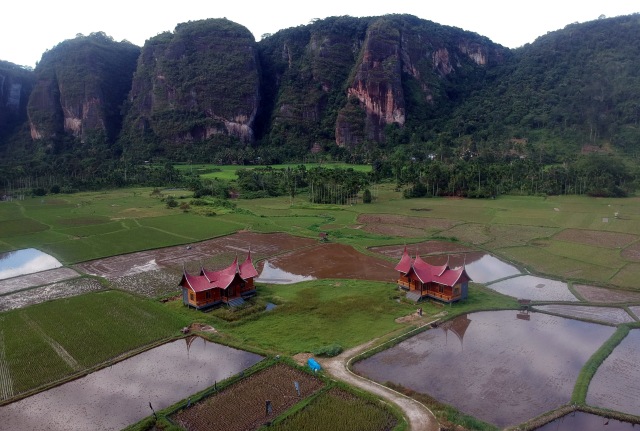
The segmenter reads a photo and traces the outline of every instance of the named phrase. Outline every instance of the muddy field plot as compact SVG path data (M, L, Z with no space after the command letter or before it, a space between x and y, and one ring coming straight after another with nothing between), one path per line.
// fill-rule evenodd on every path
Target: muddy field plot
M357 222L364 225L363 230L372 233L402 237L412 237L424 235L425 230L438 231L449 229L457 224L457 222L444 219L426 218L384 214L362 214L357 218Z
M394 269L395 263L363 254L350 246L334 243L327 243L286 253L269 260L269 264L286 272L292 274L320 279L350 279L384 281L392 281L398 276ZM259 271L263 268L259 267Z
M621 290L617 290L581 284L574 284L573 287L579 295L581 295L586 301L598 303L636 302L640 302L640 292L633 292Z
M104 289L104 287L96 280L92 278L75 278L77 279L63 281L32 289L17 292L3 296L0 301L0 312L21 308L51 300L66 298Z
M114 279L138 274L163 268L181 268L183 264L187 264L187 269L201 265L213 269L219 265L227 266L236 254L243 260L250 249L254 261L284 252L317 244L313 239L295 237L287 234L278 233L272 234L262 234L250 232L240 232L235 234L193 244L189 246L176 246L110 257L82 263L74 266L80 271L110 279Z
M324 383L320 379L292 367L282 364L277 364L266 369L256 373L231 386L172 416L172 420L189 431L205 430L210 431L243 431L256 429L265 423L270 421L303 399L311 395L323 387ZM266 403L268 399L271 403L272 410L270 414L266 415ZM295 382L298 383L300 394L296 389Z
M637 360L640 355L640 329L633 329L627 336L613 351L598 369L589 386L586 400L587 404L610 409L634 415L640 416L640 365Z
M564 241L614 249L623 247L639 238L635 235L611 232L597 231L575 229L566 229L552 237L555 240Z
M0 280L0 295L6 294L33 287L57 282L81 276L76 271L70 268L58 268L50 270L16 277L8 279Z

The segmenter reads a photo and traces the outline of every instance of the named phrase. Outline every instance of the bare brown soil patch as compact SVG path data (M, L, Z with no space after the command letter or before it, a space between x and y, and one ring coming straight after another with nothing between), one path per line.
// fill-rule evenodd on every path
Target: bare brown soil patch
M595 231L576 229L566 229L554 236L554 239L558 240L608 248L621 248L637 239L636 235L612 232Z
M269 264L292 274L314 277L320 279L350 279L390 281L395 279L397 275L393 268L395 264L392 262L362 254L350 246L334 243L317 244L316 246L289 252L269 260Z
M610 289L588 285L576 284L573 287L584 299L590 302L603 303L629 302L640 301L640 293L627 291Z
M437 231L449 229L457 223L454 221L443 219L402 216L403 215L377 214L362 214L358 216L357 222L366 225L363 229L369 232L386 235L405 237L412 237L424 234L424 230L432 230Z
M237 383L172 416L173 420L181 426L189 430L226 431L242 431L255 429L276 417L301 400L311 395L324 386L321 380L300 370L281 364L277 364L266 369L256 373ZM270 400L272 410L269 415L265 416L265 400ZM298 382L300 390L299 397L293 382Z
M312 355L314 354L307 352L302 352L293 356L292 358L298 365L305 366L307 365L307 360L314 356Z

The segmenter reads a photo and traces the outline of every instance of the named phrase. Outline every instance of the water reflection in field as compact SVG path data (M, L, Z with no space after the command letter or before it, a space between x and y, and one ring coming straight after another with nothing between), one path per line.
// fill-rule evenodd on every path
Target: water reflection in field
M53 257L34 248L19 250L4 253L0 253L0 279L4 279L21 275L29 274L63 266L58 260Z
M640 356L640 329L633 329L613 351L598 369L589 386L586 401L589 405L593 405L640 416L640 364L637 360Z
M118 430L151 414L149 403L156 410L164 408L237 373L262 360L262 356L209 342L199 337L189 337L157 347L81 378L0 408L0 422L2 429L15 431L40 430Z
M259 276L254 281L258 282L274 284L291 284L306 281L315 280L315 277L296 274L291 273L284 270L273 265L268 261L265 261Z
M429 330L356 364L355 371L379 382L389 381L422 393L426 393L467 413L501 427L518 424L569 401L578 373L587 359L616 330L610 327L537 313L528 314L515 311L477 312L459 317L435 329Z
M571 292L568 287L567 283L555 280L529 275L525 275L512 278L488 285L489 288L505 295L517 298L528 299L535 301L579 301Z
M564 416L546 424L534 431L624 431L630 431L635 430L634 424L627 422L622 422L614 419L610 419L587 413L578 411Z

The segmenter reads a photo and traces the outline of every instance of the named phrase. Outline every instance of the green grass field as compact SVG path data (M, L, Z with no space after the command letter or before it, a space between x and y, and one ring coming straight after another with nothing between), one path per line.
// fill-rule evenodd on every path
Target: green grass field
M227 209L214 216L201 215L199 207L185 213L176 208L168 209L160 199L151 195L151 188L139 188L55 196L0 203L0 250L5 251L30 247L40 248L67 264L134 251L194 242L247 229L262 232L287 232L298 236L317 237L319 231L328 231L332 239L363 249L369 246L419 242L433 237L448 238L498 254L543 275L628 288L640 289L633 280L637 278L638 261L623 259L620 254L623 250L596 244L588 245L553 239L566 229L581 229L588 232L617 232L631 235L629 246L640 240L640 198L606 199L571 196L537 197L505 196L492 200L450 199L446 198L422 199L404 199L391 183L373 186L374 202L370 204L344 205L311 205L303 194L292 200L288 197L235 201L237 210ZM413 229L415 236L401 238L388 233L380 234L367 231L358 221L359 214L406 216L413 222L421 218L439 223L450 221L452 228ZM189 199L189 191L165 190L161 195ZM201 169L223 168L224 172L235 172L238 166L216 167L208 165ZM180 169L191 168L183 164Z

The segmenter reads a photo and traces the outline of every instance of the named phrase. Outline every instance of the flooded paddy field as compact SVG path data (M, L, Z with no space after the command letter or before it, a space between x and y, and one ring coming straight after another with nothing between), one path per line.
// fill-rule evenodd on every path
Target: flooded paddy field
M538 313L529 313L524 320L519 311L480 312L461 316L404 341L393 347L355 364L355 371L378 382L392 382L421 393L428 394L473 416L501 427L518 424L559 406L569 401L579 372L586 361L616 329L611 327Z
M47 430L118 430L151 414L149 403L157 410L161 409L242 371L262 360L261 356L206 341L199 337L188 337L155 348L78 379L0 408L0 422L3 428L14 431Z
M30 274L38 272L61 267L62 265L56 258L38 250L33 248L1 253L0 254L0 279L5 279L22 275Z
M576 411L548 423L543 426L536 429L535 431L635 431L636 429L634 424L627 422L623 422L613 419L606 418L585 412Z
M640 416L640 364L637 360L640 356L640 329L633 329L612 352L598 369L589 386L586 399L587 404Z
M542 306L536 306L534 309L573 318L577 318L601 322L607 324L619 325L618 324L634 322L635 320L622 308L605 307L585 306L553 304Z
M629 309L632 313L634 313L636 317L640 318L640 306L630 306Z
M533 301L579 301L569 290L567 283L555 280L529 275L523 275L494 283L487 286L489 288L505 295L520 299L529 299Z
M276 257L269 259L269 265L282 271L302 277L312 277L318 279L351 279L385 281L393 282L397 277L397 273L394 269L395 263L363 254L350 246L334 243L325 243L276 256ZM263 268L259 265L257 269L260 273Z
M200 266L211 267L218 265L227 266L237 253L242 260L250 249L254 261L285 252L317 244L316 240L279 233L269 234L264 234L249 232L238 232L238 233L193 244L189 246L177 246L139 252L99 259L74 265L78 270L109 279L113 279L165 268L181 268L184 263L188 269L199 270Z
M262 266L259 275L255 280L257 282L275 284L290 284L307 281L315 280L316 278L312 276L306 275L295 274L288 272L273 265L266 259L262 264Z
M53 283L78 277L81 276L77 272L70 268L57 268L36 273L14 277L13 278L0 280L0 295L2 295L34 287Z
M21 308L51 300L71 297L94 291L103 290L104 286L99 283L96 279L90 278L77 278L69 280L62 281L32 289L24 290L2 296L0 300L0 312L8 311L14 309Z

